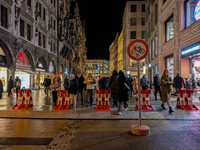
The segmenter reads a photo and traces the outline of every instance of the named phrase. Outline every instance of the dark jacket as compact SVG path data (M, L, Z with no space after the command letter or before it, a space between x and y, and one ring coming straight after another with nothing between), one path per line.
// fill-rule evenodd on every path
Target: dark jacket
M111 96L112 98L116 98L117 100L118 94L117 89L118 91L117 85L118 75L117 71L113 71L112 76L110 78L108 88L110 88L111 92Z
M128 76L130 77L127 77L128 80L130 84L131 84L133 80L132 77ZM133 86L130 86L130 89L133 90Z
M70 93L71 94L75 94L75 96L78 92L78 90L79 84L77 78L76 78L72 80L70 80L69 94Z
M186 85L185 84L183 78L179 75L178 75L174 78L174 82L173 87L178 88L182 88L182 83L184 85L184 89Z
M108 78L104 77L100 79L99 82L99 90L108 90L108 86L109 82Z
M21 88L21 80L18 78L16 78L14 82L14 87L15 87L19 89Z
M117 81L118 95L118 101L121 102L128 101L128 93L124 88L124 81L130 88L130 83L129 82L122 71L119 72L119 77Z
M64 87L65 89L69 89L69 85L70 87L69 83L69 79L65 78L64 81Z
M51 84L51 79L49 79L45 78L43 85L47 87L49 87Z
M79 85L79 89L81 89L85 88L85 84L83 83L85 80L85 79L81 74L81 77L79 79L77 76L77 78Z
M191 77L192 83L192 89L195 89L196 87L196 82L195 77Z
M157 74L154 78L154 86L161 86L161 78L159 77L157 77Z
M142 77L140 83L141 81L141 86L145 86L149 87L150 83L148 78L144 77L146 78Z
M0 99L2 99L3 88L3 84L1 80L0 81Z
M14 86L13 79L10 78L8 82L8 89L7 89L9 93L11 90Z

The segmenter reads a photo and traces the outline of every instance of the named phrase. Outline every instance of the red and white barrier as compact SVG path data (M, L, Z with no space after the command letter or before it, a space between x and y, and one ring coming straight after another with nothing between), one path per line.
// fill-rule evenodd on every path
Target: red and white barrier
M186 111L197 111L198 109L193 103L192 97L193 91L194 90L180 90L178 91L177 104L177 108L180 108Z
M151 90L141 90L140 94L141 93L140 97L141 96L140 100L141 102L141 111L153 111L153 108L150 102L150 96ZM136 98L136 109L140 108L139 107L139 101L137 96ZM138 90L137 89L136 94L138 94Z
M96 107L96 111L111 111L110 106L110 90L97 90L96 93L96 100L97 102Z

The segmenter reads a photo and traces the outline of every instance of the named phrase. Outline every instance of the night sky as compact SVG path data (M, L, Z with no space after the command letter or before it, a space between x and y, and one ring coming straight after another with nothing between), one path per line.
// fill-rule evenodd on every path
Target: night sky
M87 43L86 41L87 53L87 58L90 59L99 59L97 58L109 60L109 47L114 40L115 37L118 31L120 33L122 29L122 19L125 7L126 1L127 0L78 0L79 7L80 13L83 17L85 20L85 24Z

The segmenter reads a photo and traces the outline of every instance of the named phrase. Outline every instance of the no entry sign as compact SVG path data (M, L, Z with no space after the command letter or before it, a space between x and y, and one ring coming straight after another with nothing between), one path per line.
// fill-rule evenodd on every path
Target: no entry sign
M148 55L149 51L149 47L147 43L143 40L139 39L133 41L128 45L127 52L130 58L134 60L139 61L143 59Z

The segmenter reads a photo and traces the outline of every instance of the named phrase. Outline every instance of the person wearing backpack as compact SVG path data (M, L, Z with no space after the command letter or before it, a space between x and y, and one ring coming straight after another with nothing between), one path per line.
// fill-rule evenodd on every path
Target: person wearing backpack
M45 87L45 94L48 98L48 91L50 90L51 80L49 76L47 76L47 79L46 77L43 84Z
M71 103L73 103L73 108L75 111L76 107L76 104L78 91L79 85L77 78L74 78L74 74L71 74L70 77L70 83L69 92L71 95Z
M17 75L16 78L14 82L14 86L16 89L16 94L18 98L18 89L22 88L21 87L21 81Z

